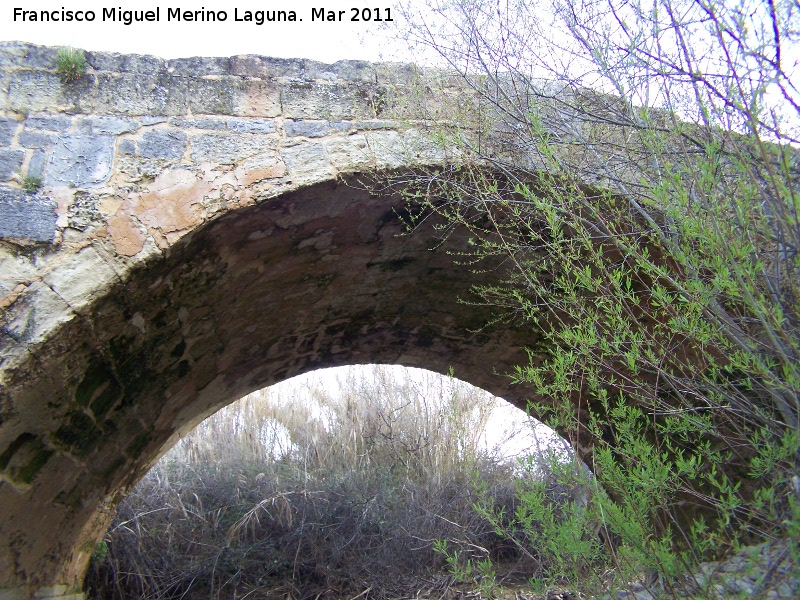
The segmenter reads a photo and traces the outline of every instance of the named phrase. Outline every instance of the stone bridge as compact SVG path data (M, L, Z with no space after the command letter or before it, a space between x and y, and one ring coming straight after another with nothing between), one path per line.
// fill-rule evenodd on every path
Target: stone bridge
M403 236L403 200L395 193L370 193L386 174L437 163L444 157L404 115L403 105L414 74L409 67L348 61L332 65L248 56L165 60L149 57L87 53L89 69L77 82L63 83L54 70L56 49L7 42L0 46L0 435L0 595L1 599L79 595L83 574L120 498L180 436L214 411L249 392L314 369L360 363L401 364L445 372L452 367L458 377L523 406L527 391L510 387L503 374L525 358L522 347L535 337L502 324L486 327L491 315L481 308L460 303L477 277L441 251L430 251L439 241L432 225Z

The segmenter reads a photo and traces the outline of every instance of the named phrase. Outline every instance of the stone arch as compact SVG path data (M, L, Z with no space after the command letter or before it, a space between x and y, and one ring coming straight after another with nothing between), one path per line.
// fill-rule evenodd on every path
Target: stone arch
M95 541L102 535L117 501L175 439L210 413L250 391L317 368L360 363L388 363L423 367L443 373L452 367L458 377L523 406L526 390L511 388L504 374L525 357L521 348L532 340L530 334L504 325L485 326L492 316L485 308L456 303L467 296L476 276L442 251L430 251L440 241L431 224L409 237L400 219L404 206L400 195L374 196L354 176L312 184L267 201L217 216L177 241L162 255L143 262L60 325L5 372L3 395L3 482L0 489L2 539L10 541L0 551L0 576L4 587L64 585L78 589Z

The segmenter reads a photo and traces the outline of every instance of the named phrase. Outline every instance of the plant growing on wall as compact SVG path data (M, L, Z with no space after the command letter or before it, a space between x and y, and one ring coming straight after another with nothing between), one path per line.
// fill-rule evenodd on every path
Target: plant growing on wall
M21 187L26 193L33 194L41 188L42 184L42 178L37 176L30 175L26 175L21 178L20 183Z
M56 72L64 83L70 83L78 80L85 74L87 67L87 62L85 54L83 50L70 47L64 47L59 49L56 55Z

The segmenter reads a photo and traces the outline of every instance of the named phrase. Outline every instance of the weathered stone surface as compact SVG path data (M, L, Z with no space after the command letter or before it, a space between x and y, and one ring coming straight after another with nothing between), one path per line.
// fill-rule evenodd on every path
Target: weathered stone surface
M259 133L266 134L273 133L277 130L274 121L262 119L243 119L228 119L226 122L227 127L230 131L240 133Z
M14 133L18 125L17 120L5 118L0 118L0 146L6 146L10 145L14 135Z
M165 73L154 76L128 73L112 73L102 72L97 75L97 92L94 111L101 114L113 114L134 116L143 115L160 115L169 116L185 115L188 110L188 86L185 79L171 76Z
M74 315L67 303L45 284L36 280L25 290L25 294L4 312L0 326L0 331L16 343L31 344L40 342L55 328L72 319Z
M33 153L29 163L27 173L28 176L42 178L44 171L46 159L46 153L42 149L38 149Z
M277 149L278 141L276 137L256 134L247 134L235 137L222 134L204 134L191 137L191 157L196 162L211 162L219 164L233 164L255 155L267 152L273 152Z
M135 140L130 139L124 139L119 142L117 149L119 153L126 154L136 154L137 149Z
M393 169L398 168L409 162L410 155L403 139L400 134L394 131L366 132L365 137L370 148L375 158L375 163L378 168L387 169Z
M327 121L288 121L284 123L284 128L286 135L292 137L296 136L313 137L323 137L327 135L331 132L331 127Z
M114 503L158 455L204 415L250 391L317 368L367 362L403 364L445 372L452 367L458 376L521 405L536 391L510 385L502 374L527 357L522 348L537 344L537 332L494 321L485 306L455 303L490 276L453 263L445 250L463 251L468 241L454 234L439 252L428 251L442 242L430 221L409 237L397 215L406 208L400 195L375 196L369 189L385 183L375 171L416 169L442 161L444 152L403 120L403 86L418 75L413 67L347 62L325 65L311 61L244 57L166 61L153 57L88 52L90 71L75 84L63 85L51 68L56 50L0 41L0 103L5 115L28 115L24 121L0 117L0 175L9 178L28 161L28 174L45 173L43 191L29 196L9 184L0 193L0 261L0 507L0 589L23 589L26 600L38 590L79 590L93 544L102 536ZM97 403L88 382L111 392Z
M313 180L319 180L327 178L333 175L329 158L322 144L317 143L310 146L298 146L281 150L280 155L295 183L301 184Z
M95 249L90 246L83 249L50 271L43 277L43 281L74 310L78 311L103 295L116 280L116 274L103 258L99 255Z
M94 95L94 81L87 77L78 82L72 84L68 87L63 85L56 74L48 71L15 71L9 74L8 103L10 109L20 113L39 112L51 113L61 111L80 112L89 110L92 104Z
M6 187L0 185L0 238L28 240L38 242L48 242L53 240L56 230L56 203L39 195L29 195L17 190Z
M44 148L52 144L54 138L52 134L28 131L27 130L20 132L18 140L20 145L26 148Z
M24 125L26 129L36 129L55 132L65 132L71 127L72 121L70 117L57 115L40 115L42 116L32 117L25 120Z
M2 148L0 151L0 180L7 180L12 178L20 169L23 163L24 157L24 151L17 149L12 149Z
M295 119L314 119L341 120L370 118L375 116L374 104L369 101L370 92L367 86L361 87L338 82L300 81L290 81L283 87L282 102L284 116Z
M102 184L110 177L113 158L114 137L108 136L98 136L82 134L68 134L60 137L55 141L47 168L46 184L53 186L93 187Z
M211 130L223 130L227 129L226 121L223 119L211 119L209 118L197 119L174 118L169 121L171 125L184 129L191 128Z
M237 107L241 104L243 93L241 79L232 77L218 78L202 78L192 77L187 79L188 88L187 93L188 104L191 111L197 114L235 115Z
M332 165L338 170L343 171L353 170L360 167L366 167L372 163L373 157L371 150L364 135L350 135L352 136L330 138L323 143Z
M187 140L187 135L181 131L169 130L158 130L154 131L149 131L143 134L139 143L139 153L143 156L147 158L178 159L182 156L186 148Z
M194 77L201 73L204 75L225 75L230 74L230 63L231 59L222 57L191 57L187 58L180 58L167 61L166 67L171 74L188 77Z
M135 120L108 116L102 116L98 117L86 117L78 120L78 128L80 132L92 134L107 134L118 135L123 133L134 132L140 127L139 122Z

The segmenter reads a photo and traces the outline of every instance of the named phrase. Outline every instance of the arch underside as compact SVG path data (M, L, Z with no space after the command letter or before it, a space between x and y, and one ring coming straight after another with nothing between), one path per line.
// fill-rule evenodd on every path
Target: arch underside
M461 242L453 236L438 250L439 236L430 221L408 236L400 218L405 206L398 194L375 196L351 179L324 182L224 215L187 235L161 256L136 269L127 280L64 325L10 374L1 395L0 440L7 449L0 457L0 540L0 587L64 584L78 587L96 539L101 536L120 497L177 438L207 415L247 393L314 369L353 364L382 363L421 367L443 373L452 368L456 376L523 407L531 391L510 385L506 373L526 359L524 348L535 342L535 334L504 322L492 323L491 309L457 301L470 299L470 287L484 277L456 264L445 249L456 250Z

